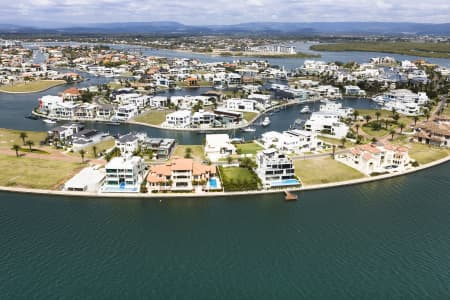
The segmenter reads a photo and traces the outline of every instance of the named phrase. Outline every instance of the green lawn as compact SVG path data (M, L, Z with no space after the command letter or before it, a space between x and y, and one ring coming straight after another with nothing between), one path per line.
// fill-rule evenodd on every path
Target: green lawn
M256 174L247 168L235 167L224 168L220 167L220 170L222 182L225 191L235 191L256 190L258 187L258 183L259 181Z
M257 112L244 112L243 114L243 118L248 122L254 119L258 114Z
M0 174L0 186L12 186L42 189L56 189L80 170L85 164L70 162L47 159L42 159L22 157L3 155L0 154L0 167L2 171Z
M96 144L95 143L96 151L97 155L102 152L109 149L114 147L115 145L115 139L111 137L111 138L102 141ZM95 158L94 155L93 146L89 147L88 146L85 150L86 152L85 157L88 158Z
M43 91L52 87L59 85L61 85L67 83L63 80L35 80L37 81L32 81L25 83L20 83L12 85L8 85L0 86L0 91L12 93L29 93Z
M450 43L428 43L406 42L346 42L342 43L322 44L313 45L309 48L316 51L360 51L375 52L392 53L427 57L446 58L450 58Z
M303 184L306 185L322 184L364 178L363 174L344 164L327 157L328 158L322 158L302 160L295 160L294 163L296 176L298 176Z
M385 136L389 134L389 130L386 130L383 124L383 128L379 129L380 130L375 130L371 127L366 125L364 125L362 129L365 133L373 137L381 137Z
M146 112L134 118L133 120L139 122L154 125L158 125L162 124L165 120L166 119L166 115L174 111L172 110L151 110L153 111Z
M262 147L258 144L254 142L249 142L251 143L235 144L235 145L238 151L240 151L240 154L251 154L255 155L257 151L264 149L263 147Z
M172 156L184 157L186 153L186 148L191 148L191 157L196 160L200 161L204 160L205 156L204 155L204 146L202 145L177 145L174 151Z
M33 148L38 147L41 141L45 140L48 134L46 132L26 131L15 130L7 129L0 128L0 147L4 147L11 148L15 144L22 146L25 148L27 147L23 145L23 142L20 137L20 133L23 132L28 136L24 140L30 140L34 142Z
M410 149L409 152L410 157L415 160L420 164L426 164L443 158L449 155L450 151L446 149L431 146L423 144L415 143L410 143L405 146Z
M342 146L342 143L340 139L336 139L328 137L320 136L318 136L318 138L327 144L334 145L332 144L339 146L339 147ZM346 140L344 147L351 147L355 144L353 143L347 139Z

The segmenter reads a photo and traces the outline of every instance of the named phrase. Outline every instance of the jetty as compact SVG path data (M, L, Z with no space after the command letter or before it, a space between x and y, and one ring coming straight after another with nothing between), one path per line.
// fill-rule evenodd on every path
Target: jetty
M297 200L298 196L297 195L290 192L286 190L284 192L285 196L285 200L288 201L293 201Z

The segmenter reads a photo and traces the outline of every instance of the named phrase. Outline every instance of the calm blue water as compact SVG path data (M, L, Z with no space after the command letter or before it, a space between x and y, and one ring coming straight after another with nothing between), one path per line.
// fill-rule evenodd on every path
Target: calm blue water
M2 299L111 298L184 299L447 299L450 294L450 180L449 163L414 175L362 185L301 193L297 202L284 202L282 194L274 195L205 199L168 199L161 202L157 199L85 199L0 193L0 293Z

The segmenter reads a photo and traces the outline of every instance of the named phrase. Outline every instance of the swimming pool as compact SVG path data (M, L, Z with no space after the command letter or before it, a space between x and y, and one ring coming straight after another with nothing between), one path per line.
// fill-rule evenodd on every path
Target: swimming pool
M215 178L210 178L209 181L209 187L212 188L217 188L217 179Z
M300 185L300 182L298 180L294 179L285 179L287 180L275 181L271 182L271 186L274 187L287 186Z

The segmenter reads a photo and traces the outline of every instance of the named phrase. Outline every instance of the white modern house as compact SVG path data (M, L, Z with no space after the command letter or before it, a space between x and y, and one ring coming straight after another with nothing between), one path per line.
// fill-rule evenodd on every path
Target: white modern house
M220 159L236 153L236 147L232 144L228 134L206 134L206 141L204 150L206 155L212 162L216 162Z
M256 173L260 179L262 184L265 189L280 187L298 186L301 183L296 179L293 161L283 154L272 148L257 152L256 158L257 166Z
M285 153L301 153L315 151L322 147L322 142L317 138L317 134L313 132L304 130L292 129L294 130L283 131L282 133L274 131L266 132L262 134L261 141L265 149L274 148Z
M105 165L106 176L104 184L100 191L107 193L110 192L128 192L138 193L145 174L145 166L143 158L136 156L130 157L115 157Z
M411 160L408 154L407 148L396 146L389 144L378 143L376 144L367 144L358 146L352 149L350 153L339 155L335 159L367 175L374 173L397 172L401 172L407 169Z
M418 92L417 94L409 90L403 89L399 89L397 90L393 90L373 98L373 102L374 101L382 105L382 109L389 110L395 109L399 113L411 116L419 115L422 114L422 107L429 102L429 98L425 92Z
M168 127L181 128L186 128L190 126L191 122L191 111L189 110L180 110L167 114L166 117L166 121L162 124Z
M115 121L126 121L138 115L138 108L136 105L132 104L128 104L126 105L122 105L118 107L115 114L112 119Z
M347 85L349 86L344 86L345 91L345 95L351 96L355 96L364 97L366 94L366 92L357 86Z
M253 112L257 111L257 107L258 103L257 101L248 99L244 99L232 98L233 99L228 99L224 101L224 108L229 110L236 111Z
M349 128L346 124L340 121L340 116L335 113L324 112L318 111L320 112L312 112L310 119L305 122L305 130L310 132L321 133L333 136L337 138L341 138L346 136L348 132Z
M351 117L353 112L353 108L343 108L341 103L336 102L326 101L325 103L320 105L319 110L320 112L327 113L336 114L340 116L338 117L344 118Z
M216 115L213 113L202 109L197 112L196 112L192 115L191 120L192 125L198 127L208 126L213 126L214 124Z
M140 138L137 134L129 133L118 137L115 141L115 143L116 147L120 149L122 156L127 156L132 154L136 151L138 150L139 146Z

